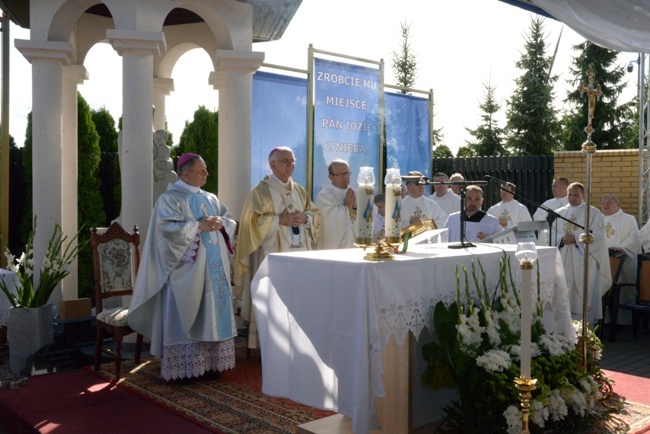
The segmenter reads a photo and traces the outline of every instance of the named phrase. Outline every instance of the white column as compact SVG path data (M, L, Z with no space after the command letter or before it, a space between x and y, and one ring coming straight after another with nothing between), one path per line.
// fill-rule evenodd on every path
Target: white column
M87 69L81 65L71 65L63 68L62 109L63 126L62 139L63 158L62 165L62 200L64 204L78 204L78 106L77 91L78 85L88 79ZM55 294L65 300L78 298L78 262L74 261L71 272L62 282L61 288L62 294ZM62 210L62 231L71 239L78 232L78 206L64 206ZM54 295L53 300L57 306L59 300L54 300Z
M152 210L153 164L152 106L153 102L153 67L154 55L160 55L165 46L164 35L160 32L142 32L122 30L107 30L107 36L114 48L123 57L123 104L121 150L121 160L122 203L121 212L122 226L130 232L134 225L138 225L144 243Z
M218 173L219 197L229 208L236 219L240 219L243 203L247 193L251 187L252 107L252 75L261 65L264 59L264 53L258 52L239 52L227 50L217 50L216 54L217 64L217 71L216 80L211 76L212 85L219 90L219 154Z
M166 129L165 125L166 117L166 96L169 96L174 89L174 81L170 78L154 78L153 87L154 85L154 97L153 97L155 112L154 111L153 124L154 130Z
M64 163L63 140L63 65L70 65L73 60L73 51L70 43L23 40L15 40L15 46L32 65L32 167L33 213L37 220L37 230L34 240L34 250L35 270L39 270L56 223L64 224L63 210L68 207L77 207L76 201L72 203L63 202L71 198L64 196L63 171L72 164L76 164L76 157L74 163L68 162ZM76 220L73 224L67 220L64 225L76 227Z

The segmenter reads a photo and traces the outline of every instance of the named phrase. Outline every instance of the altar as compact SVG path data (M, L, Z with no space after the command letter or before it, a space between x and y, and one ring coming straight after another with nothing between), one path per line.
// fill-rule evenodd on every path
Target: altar
M408 414L410 395L383 399L386 395L385 384L396 371L408 371L410 363L395 363L390 372L385 372L386 347L403 347L410 333L417 341L423 336L433 336L433 309L438 300L450 305L456 298L456 266L465 266L471 272L473 262L477 268L479 259L486 273L487 288L497 289L500 259L511 261L514 280L520 282L519 265L514 257L515 245L479 244L473 248L449 249L446 244L414 245L406 254L396 255L394 261L376 262L364 260L362 249L353 249L272 254L265 259L254 278L251 291L259 330L263 375L263 393L271 396L282 397L314 407L336 411L352 419L352 431L357 434L366 433L383 425L385 433L409 432L404 427L410 427L409 414L399 416L397 423L394 415L384 416L377 408L405 406ZM571 320L564 273L557 248L539 247L540 282L544 311L543 321L547 331L555 331L575 338ZM470 282L472 296L476 296L476 290ZM419 378L420 372L411 374Z

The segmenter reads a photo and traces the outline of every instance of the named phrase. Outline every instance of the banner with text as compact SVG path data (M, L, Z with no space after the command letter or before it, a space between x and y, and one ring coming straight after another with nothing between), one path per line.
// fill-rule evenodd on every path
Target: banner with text
M252 98L252 139L251 162L251 186L254 186L267 175L271 173L268 163L268 155L273 148L280 146L290 147L294 152L297 162L292 177L294 181L305 187L307 178L307 103L308 79L281 75L258 71L253 75Z
M384 100L386 119L386 141L387 155L386 168L399 168L402 175L414 170L420 171L426 176L430 176L432 161L432 152L430 144L431 129L429 119L429 99L404 94L384 93Z
M351 174L350 185L356 187L359 168L363 166L373 166L377 183L383 181L379 166L379 69L348 64L316 58L314 66L314 142L313 197L315 198L324 185L330 185L327 168L333 159L343 159L349 163Z

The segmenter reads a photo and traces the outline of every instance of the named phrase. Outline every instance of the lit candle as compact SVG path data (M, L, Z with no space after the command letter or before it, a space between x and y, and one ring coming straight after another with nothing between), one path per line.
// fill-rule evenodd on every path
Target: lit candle
M385 236L388 242L399 242L401 227L401 177L398 169L394 168L389 168L385 179L386 190L385 195Z
M531 377L531 333L532 311L532 277L533 263L537 257L537 251L534 243L528 242L526 243L519 243L515 255L519 261L522 274L521 307L521 354L520 377L530 379Z
M372 244L373 215L374 195L374 186L375 180L373 167L360 167L360 171L357 179L358 183L357 200L357 215L356 220L357 240L357 244Z

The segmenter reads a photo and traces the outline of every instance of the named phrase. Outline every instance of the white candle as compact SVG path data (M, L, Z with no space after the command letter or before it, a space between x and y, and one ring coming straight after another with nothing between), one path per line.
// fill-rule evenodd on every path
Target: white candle
M532 269L522 269L522 281L521 304L521 364L520 368L521 372L521 378L531 378L531 325L532 315L531 311L532 297L532 286L531 282L532 274Z
M356 220L357 238L366 241L369 245L372 241L373 215L374 189L374 185L370 184L359 184L357 195L357 215Z
M386 185L385 200L385 238L399 238L401 229L401 185Z

